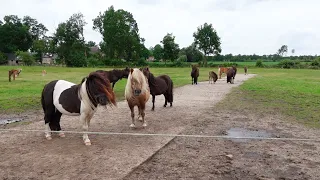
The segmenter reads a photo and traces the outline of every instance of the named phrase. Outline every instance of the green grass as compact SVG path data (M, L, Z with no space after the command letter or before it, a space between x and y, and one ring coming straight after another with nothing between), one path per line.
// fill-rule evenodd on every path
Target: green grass
M77 84L81 82L82 78L86 76L91 72L100 69L109 70L114 68L78 68L56 67L52 67L32 66L34 67L23 66L22 69L23 69L19 77L15 81L9 82L8 79L8 70L19 67L7 66L0 66L0 84L1 82L0 91L0 113L6 113L23 112L27 110L36 110L41 108L40 99L42 90L45 84L52 80L61 79L67 80ZM191 78L190 76L191 68L150 68L151 72L155 75L165 74L169 75L172 79L174 83L174 87L178 87L187 84L191 84ZM122 100L124 97L124 90L126 82L126 79L122 79L116 83L114 90L116 94L118 100ZM208 80L207 73L200 73L199 81ZM43 77L41 73L44 68L47 72L47 75Z
M230 95L223 103L224 104L232 99L236 104L235 109L239 110L242 109L246 109L252 112L262 112L266 117L270 114L279 112L280 113L295 119L300 122L311 127L315 127L320 128L320 113L319 109L320 105L320 72L316 70L298 69L249 69L249 73L259 74L254 78L250 79L240 86L240 88L234 90Z
M249 73L257 74L257 76L246 81L238 88L234 88L230 95L221 103L226 105L227 102L231 100L235 103L234 109L239 110L247 110L251 112L263 112L266 116L272 113L280 113L294 118L298 121L313 127L320 127L320 113L319 109L320 105L320 71L307 69L279 69L249 68ZM98 69L103 69L108 70L112 68L77 68L55 67L23 67L22 72L16 81L8 82L8 70L15 67L4 66L0 66L0 113L8 113L23 112L27 110L36 110L41 109L40 98L42 89L45 84L52 80L59 79L64 79L76 83L80 83L81 79L89 73ZM173 79L175 88L186 84L191 84L190 68L149 68L154 75L167 74ZM126 79L116 82L115 90L118 100L123 99ZM208 80L207 73L210 70L217 72L217 68L200 68L200 76L199 81ZM48 73L45 77L40 74L44 68ZM238 72L243 74L243 69L239 67Z

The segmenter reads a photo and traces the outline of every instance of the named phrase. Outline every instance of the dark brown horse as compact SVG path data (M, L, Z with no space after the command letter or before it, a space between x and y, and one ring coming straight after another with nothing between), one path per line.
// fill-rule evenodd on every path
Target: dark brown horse
M227 83L230 82L230 84L234 84L235 70L233 68L229 68L227 72Z
M112 82L112 89L113 89L117 81L122 79L123 78L128 78L128 76L130 72L130 68L126 67L126 68L121 70L115 69L109 71L99 70L95 71L101 73L105 76L103 77L107 78L110 82L111 84Z
M170 107L172 107L173 99L173 82L169 76L167 75L162 75L155 77L154 76L150 71L148 67L145 68L141 69L140 69L146 77L148 79L148 83L150 88L150 93L152 96L152 104L153 102L152 110L154 110L155 96L163 94L165 98L165 102L164 107L166 107L168 102L170 103Z
M235 78L237 71L237 70L236 66L233 65L232 67L234 71L234 78Z
M210 82L215 83L216 82L218 78L217 74L213 71L210 71L209 74L209 83L212 83Z
M192 85L195 84L197 84L199 75L199 69L197 65L192 65L191 78L192 76Z

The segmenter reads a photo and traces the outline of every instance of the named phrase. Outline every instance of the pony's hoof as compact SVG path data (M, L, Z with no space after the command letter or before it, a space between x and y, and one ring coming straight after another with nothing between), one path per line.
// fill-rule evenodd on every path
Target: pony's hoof
M144 127L147 127L147 124L145 123L144 122L142 126Z
M154 111L154 108L152 108L151 111Z
M64 138L65 136L65 134L63 133L59 133L59 137Z
M166 105L162 106L164 107L168 106Z
M52 137L50 136L46 136L47 141L48 140L52 140Z
M131 128L135 128L136 127L135 124L131 124L130 126Z
M90 141L86 141L84 142L86 146L90 146L91 144L91 142Z

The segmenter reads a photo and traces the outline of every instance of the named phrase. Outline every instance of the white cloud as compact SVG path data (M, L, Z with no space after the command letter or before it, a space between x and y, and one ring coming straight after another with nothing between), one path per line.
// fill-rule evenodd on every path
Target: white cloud
M58 24L67 20L73 13L82 12L84 15L88 24L85 28L85 36L86 40L92 40L98 42L102 40L101 35L92 29L92 19L112 5L117 9L123 9L132 13L138 24L141 36L146 39L145 46L149 47L159 43L167 32L176 36L176 42L182 47L190 45L193 41L192 33L196 31L197 27L206 22L212 23L221 38L222 44L222 53L243 54L270 54L275 53L282 44L287 44L289 49L294 48L297 55L304 54L319 54L320 46L320 23L317 18L317 7L320 7L320 1L314 0L307 0L303 1L299 0L198 0L196 1L186 0L103 0L13 0L7 1L1 0L0 13L1 19L4 15L13 14L20 16L29 15L41 22L53 33Z

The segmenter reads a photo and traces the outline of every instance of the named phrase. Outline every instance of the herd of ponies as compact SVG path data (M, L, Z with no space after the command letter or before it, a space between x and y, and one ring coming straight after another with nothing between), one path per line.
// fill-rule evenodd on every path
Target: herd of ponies
M131 68L127 67L123 69L114 69L109 71L99 70L92 72L87 76L82 79L81 83L77 84L63 80L54 80L46 84L43 89L41 95L41 104L44 112L45 130L45 135L46 139L51 140L51 132L55 132L61 137L65 137L65 133L61 132L60 121L62 115L75 116L80 116L80 119L84 133L83 140L85 145L91 145L91 142L86 132L88 132L90 121L97 109L98 105L108 107L106 106L117 107L115 94L113 90L116 82L123 78L127 79L124 95L131 112L132 121L129 127L136 128L134 106L138 106L138 115L137 120L141 120L143 128L147 126L145 118L145 110L147 102L152 95L152 110L154 111L155 96L164 95L165 99L164 108L169 102L171 108L173 101L173 82L169 75L163 75L155 76L150 71L149 67L139 68ZM218 75L213 71L209 71L209 83L215 83L217 79L221 79L223 72L227 77L227 82L233 84L237 69L235 66L229 67L219 67ZM192 65L191 75L192 79L192 84L198 84L199 68L197 65ZM9 71L9 82L12 75L14 79L21 73L22 69L13 69ZM42 74L43 76L48 73L43 69ZM247 74L247 67L244 67L245 75Z

